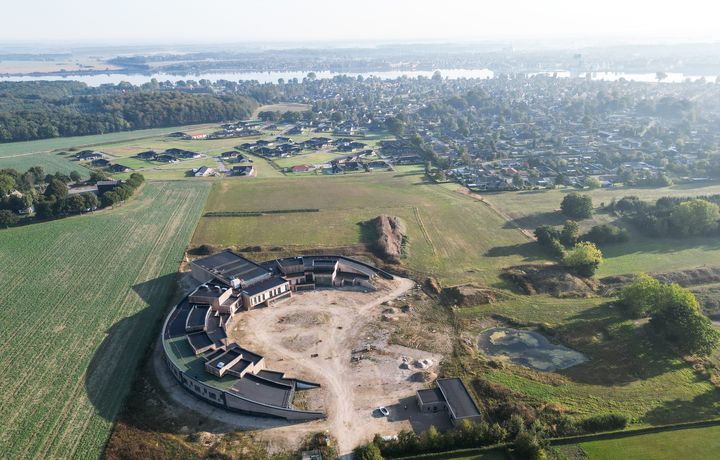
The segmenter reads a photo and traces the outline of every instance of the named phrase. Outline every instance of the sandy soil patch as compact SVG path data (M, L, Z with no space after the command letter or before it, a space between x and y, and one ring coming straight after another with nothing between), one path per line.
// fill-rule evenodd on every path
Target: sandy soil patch
M292 299L268 308L242 313L231 333L232 337L244 346L264 355L269 368L282 371L291 376L318 382L322 385L321 389L302 392L295 402L307 409L325 410L329 418L318 422L269 429L262 432L263 436L280 447L295 445L305 434L327 430L338 439L340 453L347 453L360 443L370 440L375 433L386 435L412 428L411 422L403 414L391 412L390 418L380 417L373 410L381 405L398 407L401 413L408 404L416 390L429 385L411 376L419 371L435 372L443 356L396 345L388 345L391 322L382 321L383 302L401 297L416 284L410 280L399 278L392 281L378 281L378 291L368 293L336 290L321 290L294 294ZM432 364L424 369L415 364L421 360L428 360Z

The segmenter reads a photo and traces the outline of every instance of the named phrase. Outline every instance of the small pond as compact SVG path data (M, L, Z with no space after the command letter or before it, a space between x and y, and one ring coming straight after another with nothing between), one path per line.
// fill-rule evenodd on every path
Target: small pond
M537 332L500 327L485 330L479 334L478 348L490 357L506 359L515 364L522 365L540 371L554 371L567 368L588 361L583 354L562 345L552 343L544 336Z

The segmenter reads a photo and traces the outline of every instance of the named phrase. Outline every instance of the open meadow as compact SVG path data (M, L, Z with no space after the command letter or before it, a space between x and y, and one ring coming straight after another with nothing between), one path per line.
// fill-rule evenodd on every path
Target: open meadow
M706 459L717 458L720 447L720 427L714 425L713 427L685 429L606 440L587 442L576 445L559 447L558 450L563 453L577 452L577 445L582 450L589 460L612 460L620 458L625 458L637 460L673 460L682 458L691 459Z
M325 176L286 177L281 179L227 180L215 183L205 211L260 211L317 208L319 212L274 214L246 217L203 217L193 238L193 245L211 244L223 247L234 246L241 249L248 246L260 246L266 251L284 252L290 254L303 249L347 247L370 242L373 233L362 227L362 223L381 214L396 215L407 223L410 248L404 264L419 277L434 276L446 285L475 281L489 284L497 282L500 268L536 258L539 252L531 248L524 254L485 256L493 247L522 245L529 240L514 228L504 228L505 221L484 204L467 196L425 183L422 170L416 169L405 172L382 172L329 177Z
M146 184L140 195L122 207L97 213L3 230L0 234L0 285L4 294L0 314L0 351L3 357L0 364L0 458L97 458L101 453L139 365L176 288L176 273L209 191L208 183L159 182Z
M696 196L720 193L720 184L696 184L694 185L679 185L662 188L628 188L600 189L584 192L592 197L596 212L592 218L580 222L583 232L593 225L608 223L625 227L630 231L630 239L626 243L607 245L602 248L606 259L598 273L599 277L621 274L643 272L664 272L720 263L720 242L717 238L701 237L683 239L663 238L651 238L643 235L630 225L612 216L597 209L600 205L609 203L614 199L618 200L625 196L637 196L641 199L652 202L664 196ZM482 195L486 201L497 208L510 219L509 226L516 225L531 232L540 225L561 225L566 218L558 211L564 195L575 190L562 190L511 192Z

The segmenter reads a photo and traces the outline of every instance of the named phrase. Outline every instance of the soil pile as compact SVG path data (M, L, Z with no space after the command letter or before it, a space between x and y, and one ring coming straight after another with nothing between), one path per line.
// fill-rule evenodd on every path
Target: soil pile
M390 263L399 263L403 250L403 246L406 236L406 227L404 222L399 217L384 215L380 215L369 222L375 229L378 236L375 245L376 249L381 257Z
M576 277L558 265L527 265L509 268L503 272L502 277L512 282L523 292L530 295L541 293L549 294L561 298L576 298L593 296L598 290L598 283L592 279Z
M471 284L467 284L446 288L442 290L443 300L450 305L456 305L462 307L467 307L492 303L496 302L499 297L498 293L491 289Z

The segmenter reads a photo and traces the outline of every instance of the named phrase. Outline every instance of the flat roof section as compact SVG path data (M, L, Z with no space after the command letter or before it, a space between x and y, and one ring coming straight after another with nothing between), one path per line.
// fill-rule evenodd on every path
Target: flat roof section
M208 336L205 332L199 332L195 333L187 334L187 339L191 345L194 350L199 350L208 346L213 345L213 342Z
M418 390L417 394L423 404L436 403L446 401L441 391L437 387L432 389L426 389Z
M253 285L243 290L244 293L249 296L252 296L260 293L280 286L287 283L284 279L277 277L271 277L271 278L261 282Z
M206 321L206 317L210 309L210 307L206 305L195 305L190 311L187 321L186 326L191 329L200 328L204 328Z
M232 392L250 400L268 405L280 407L285 407L292 390L286 386L271 383L262 379L256 378L252 375L247 375L239 380L231 388Z
M437 386L442 393L453 415L457 419L479 416L480 414L479 410L472 399L467 389L460 378L449 378L447 379L437 379Z
M249 260L228 250L191 262L208 271L229 281L234 278L238 279L243 283L249 283L257 279L262 279L272 275L269 271L256 263Z

